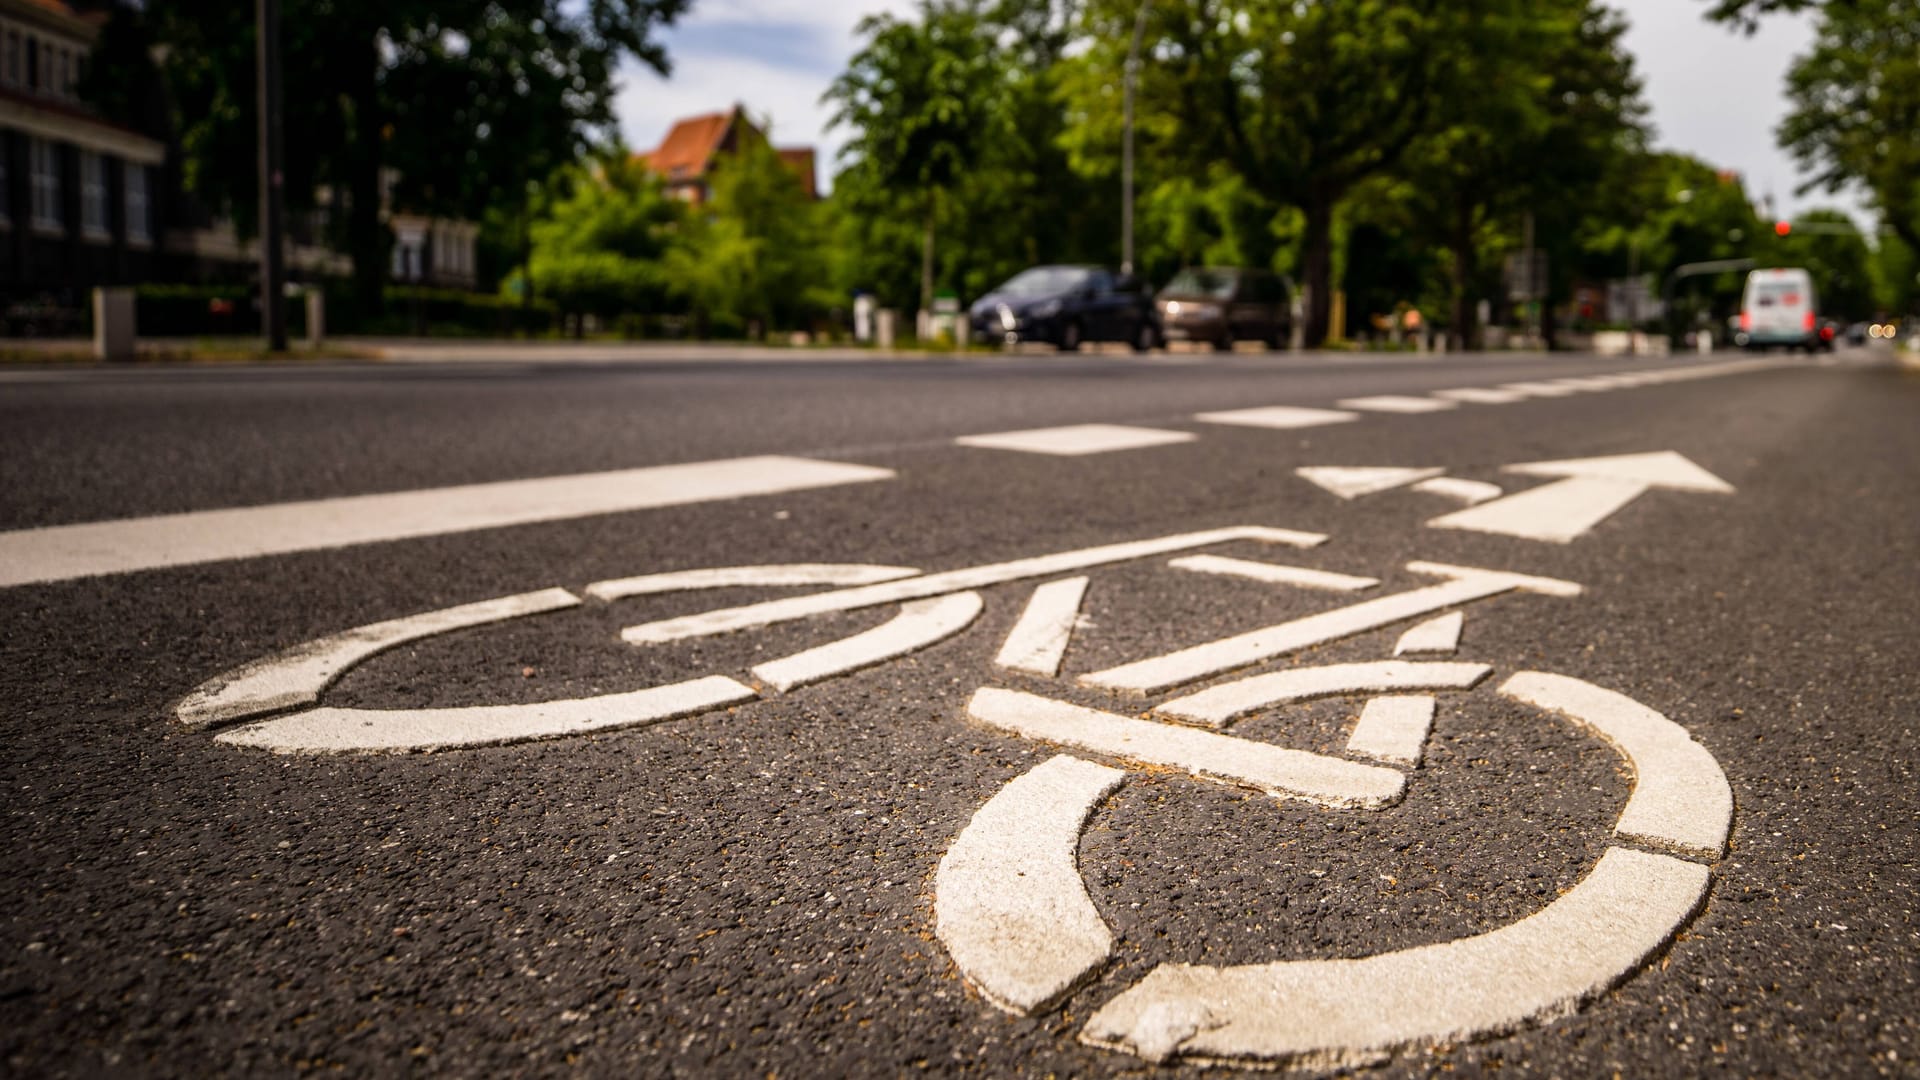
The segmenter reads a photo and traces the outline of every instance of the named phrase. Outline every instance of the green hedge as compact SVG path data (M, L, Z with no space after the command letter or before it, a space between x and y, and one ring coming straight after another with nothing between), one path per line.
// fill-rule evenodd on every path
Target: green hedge
M539 302L529 305L495 295L412 287L389 287L384 290L385 311L376 315L364 313L345 284L326 284L326 330L329 335L444 336L505 336L551 334L559 322L551 303ZM262 331L256 293L244 285L147 285L136 288L136 321L142 337L211 337L256 335ZM306 335L306 303L303 295L286 297L288 330L294 338Z

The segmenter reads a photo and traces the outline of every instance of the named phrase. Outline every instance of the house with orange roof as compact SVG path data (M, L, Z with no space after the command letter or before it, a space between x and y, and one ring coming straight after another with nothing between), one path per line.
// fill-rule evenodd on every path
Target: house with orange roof
M743 105L737 104L724 111L677 120L657 149L636 156L649 169L660 176L669 194L698 206L711 197L711 176L719 161L739 151L750 140L767 146L766 133L749 118ZM812 147L775 148L780 158L797 176L809 198L818 198L816 154Z

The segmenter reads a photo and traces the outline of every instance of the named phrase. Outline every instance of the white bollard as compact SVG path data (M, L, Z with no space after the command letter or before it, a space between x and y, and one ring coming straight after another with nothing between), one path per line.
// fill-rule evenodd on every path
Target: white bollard
M894 309L880 309L875 314L875 343L880 350L892 350L895 344L897 313Z
M305 296L307 339L310 348L319 349L325 337L325 296L323 291L316 287L306 289Z
M134 291L129 288L96 288L93 293L94 325L94 352L97 359L105 361L134 360L136 349L136 312Z
M1697 352L1702 355L1710 355L1714 349L1712 331L1703 329L1697 332Z

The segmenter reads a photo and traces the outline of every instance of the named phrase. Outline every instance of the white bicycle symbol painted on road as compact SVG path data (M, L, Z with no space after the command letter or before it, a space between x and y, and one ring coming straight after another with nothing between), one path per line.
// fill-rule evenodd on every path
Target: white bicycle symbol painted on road
M1467 606L1512 592L1571 598L1583 590L1571 582L1472 567L1413 562L1406 569L1436 582L1080 676L1079 684L1138 699L1243 671L1313 646L1409 622L1391 660L1261 671L1159 701L1144 716L1087 708L1024 690L984 685L966 705L970 720L1000 731L1065 749L994 793L949 847L934 878L937 933L962 974L994 1005L1021 1015L1048 1012L1112 960L1114 937L1087 892L1076 857L1081 830L1136 765L1180 768L1196 777L1348 812L1384 812L1400 801L1432 729L1437 693L1471 690L1493 673L1487 664L1397 658L1455 651ZM1496 693L1574 722L1619 752L1635 783L1609 847L1583 881L1538 912L1482 935L1365 957L1221 967L1166 963L1099 1008L1081 1031L1081 1040L1148 1058L1336 1067L1376 1060L1402 1047L1497 1034L1568 1013L1638 971L1703 904L1731 825L1732 795L1718 764L1684 729L1627 697L1568 676L1522 671L1503 680ZM231 745L283 752L354 753L452 748L609 731L718 709L875 665L962 633L983 610L982 588L1039 581L994 661L999 668L1043 679L1058 676L1094 569L1172 554L1172 567L1277 585L1351 593L1377 588L1377 579L1196 552L1239 542L1312 548L1326 536L1248 525L1097 547L942 573L864 564L803 564L686 571L599 582L582 591L595 600L734 586L837 586L823 591L630 626L621 636L635 645L670 642L897 604L900 612L884 625L752 667L754 683L714 673L628 693L546 703L396 710L337 709L318 704L322 691L349 668L384 649L450 632L582 605L582 598L558 587L361 627L251 663L207 683L178 705L175 720ZM1235 720L1307 699L1367 696L1340 757L1230 735Z

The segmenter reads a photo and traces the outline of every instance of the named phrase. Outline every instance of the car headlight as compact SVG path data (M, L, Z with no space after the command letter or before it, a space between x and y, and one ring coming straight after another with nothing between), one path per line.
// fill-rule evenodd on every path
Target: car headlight
M997 309L998 321L1004 330L1011 331L1017 328L1018 320L1011 308L1007 305L1001 303Z

